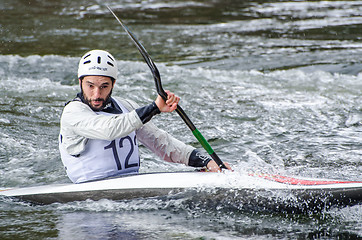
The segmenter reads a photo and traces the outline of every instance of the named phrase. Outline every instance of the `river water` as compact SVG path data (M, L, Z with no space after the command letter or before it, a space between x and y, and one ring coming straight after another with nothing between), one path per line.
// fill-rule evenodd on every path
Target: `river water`
M69 182L63 169L57 147L59 119L64 103L72 98L78 91L76 76L78 58L89 49L104 49L110 51L118 60L120 71L114 94L135 100L141 105L151 102L156 96L152 75L135 47L103 4L107 3L121 17L147 49L159 68L165 88L176 92L182 99L180 104L220 157L234 166L235 171L258 171L296 176L353 180L361 180L362 164L362 1L241 1L223 0L203 1L121 0L93 1L51 0L1 0L0 8L0 187L14 187ZM39 206L0 198L0 239L316 239L362 239L362 205L335 207L316 212L295 213L266 210L261 205L253 209L246 208L235 199L227 196L224 201L183 194L169 197L120 201L101 200ZM176 113L158 115L153 121L182 141L200 148L198 143L179 117ZM184 171L190 168L160 161L142 146L141 172Z

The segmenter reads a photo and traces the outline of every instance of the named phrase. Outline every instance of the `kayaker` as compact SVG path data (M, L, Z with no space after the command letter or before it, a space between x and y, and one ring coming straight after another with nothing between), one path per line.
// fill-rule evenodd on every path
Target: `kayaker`
M148 105L141 107L131 100L111 96L118 72L116 59L109 53L102 50L93 50L86 53L80 60L78 70L78 77L81 90L73 100L67 103L63 110L60 123L59 147L61 158L69 178L75 183L90 181L139 171L140 161L138 146L139 141L162 159L169 162L180 163L194 167L204 167L213 172L221 170L212 159L191 146L187 145L176 139L166 132L158 128L150 121L152 117L163 112L171 112L176 109L180 98L170 91L166 91L168 95L166 103L159 95L156 100ZM229 164L225 163L229 169Z

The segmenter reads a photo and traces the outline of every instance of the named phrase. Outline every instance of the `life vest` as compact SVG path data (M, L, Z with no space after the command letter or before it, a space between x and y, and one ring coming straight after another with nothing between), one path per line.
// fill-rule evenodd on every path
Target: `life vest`
M75 183L77 183L105 178L130 173L135 173L139 171L140 161L138 143L135 130L125 137L115 139L111 141L94 139L88 139L84 151L76 156L69 155L62 145L62 137L60 134L59 147L62 161L66 170L68 177ZM119 101L112 99L114 105L115 103L123 113L129 113L128 109L123 106ZM112 113L101 111L96 112L96 114L108 115L112 115L115 113Z

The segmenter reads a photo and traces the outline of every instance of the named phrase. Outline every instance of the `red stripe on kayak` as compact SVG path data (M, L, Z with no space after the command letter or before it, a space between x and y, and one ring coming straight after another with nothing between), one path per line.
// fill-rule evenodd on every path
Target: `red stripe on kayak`
M249 174L249 175L258 177L282 183L294 185L319 185L338 184L357 183L362 183L362 181L350 181L330 180L311 180L299 179L291 177L283 176L279 175L263 174Z
M11 190L11 188L7 189L0 189L0 192L5 191Z

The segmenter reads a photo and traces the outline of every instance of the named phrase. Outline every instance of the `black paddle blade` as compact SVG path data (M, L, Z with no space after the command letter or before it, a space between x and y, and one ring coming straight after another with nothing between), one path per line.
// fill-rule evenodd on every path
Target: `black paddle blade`
M137 39L133 33L129 30L127 26L123 24L123 23L112 10L108 5L107 7L126 32L136 46L139 51L152 72L154 78L157 91L160 96L166 101L167 99L167 95L162 86L160 74L155 64L146 50L143 46Z
M149 67L152 73L154 78L157 91L160 96L166 101L167 99L167 94L162 87L160 74L155 64L146 50L143 46L137 39L134 34L130 31L116 15L108 5L107 7L109 10L117 20L122 27L126 32L136 46L139 51ZM180 106L178 104L176 111L190 129L194 135L211 157L218 165L221 168L227 168L211 147L207 141L202 135L196 128L192 122Z

